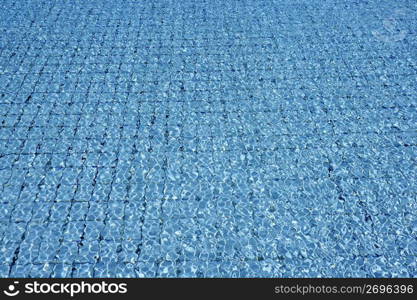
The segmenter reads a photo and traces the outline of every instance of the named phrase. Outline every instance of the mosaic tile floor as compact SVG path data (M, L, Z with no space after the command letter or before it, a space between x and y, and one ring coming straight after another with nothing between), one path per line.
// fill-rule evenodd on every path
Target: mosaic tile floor
M417 1L290 0L70 1L1 0L0 11L0 277L348 277L417 277L417 110L417 13Z

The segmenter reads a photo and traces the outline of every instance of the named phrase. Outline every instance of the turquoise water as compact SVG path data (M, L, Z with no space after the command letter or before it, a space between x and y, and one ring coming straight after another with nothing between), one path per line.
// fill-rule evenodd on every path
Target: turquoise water
M417 277L417 192L416 144L417 120L416 1L406 1L208 0L190 1L31 1L3 0L0 5L0 277Z

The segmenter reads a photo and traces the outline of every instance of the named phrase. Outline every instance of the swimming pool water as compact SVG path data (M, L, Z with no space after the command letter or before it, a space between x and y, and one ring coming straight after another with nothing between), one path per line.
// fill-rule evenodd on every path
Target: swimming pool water
M417 277L417 174L416 161L417 97L416 24L417 1L301 0L65 1L3 0L0 5L0 277Z

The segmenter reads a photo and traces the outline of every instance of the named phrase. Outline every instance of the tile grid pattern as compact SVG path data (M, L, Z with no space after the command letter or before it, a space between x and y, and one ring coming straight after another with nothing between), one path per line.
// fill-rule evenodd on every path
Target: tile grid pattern
M215 276L219 277L344 276L417 276L416 124L416 4L411 1L319 1L296 0L192 1L5 1L0 4L0 259L0 277L118 277ZM393 13L397 27L407 33L404 37L386 29Z

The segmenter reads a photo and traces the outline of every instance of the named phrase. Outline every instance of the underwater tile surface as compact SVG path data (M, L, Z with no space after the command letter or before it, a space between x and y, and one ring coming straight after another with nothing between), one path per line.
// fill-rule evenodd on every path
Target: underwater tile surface
M417 83L417 1L288 0L74 1L2 0L0 10L0 277L417 277Z

